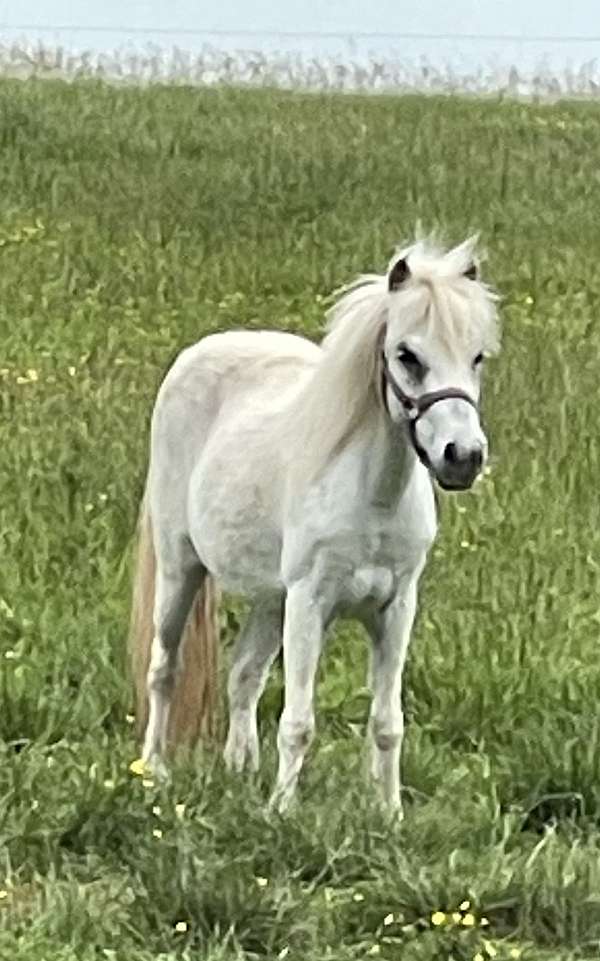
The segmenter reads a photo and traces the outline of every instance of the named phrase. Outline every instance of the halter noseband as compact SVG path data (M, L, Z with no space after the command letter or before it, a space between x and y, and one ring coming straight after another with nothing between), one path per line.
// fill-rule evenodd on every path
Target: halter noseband
M416 433L416 426L419 420L432 406L441 401L451 399L458 399L466 402L478 411L478 406L471 396L461 389L452 387L428 392L417 397L412 397L404 392L391 373L383 346L383 337L381 337L381 394L384 405L389 415L389 409L386 397L386 386L389 386L392 392L403 408L407 418L410 438L413 447L417 455L426 468L431 469L431 464L427 454L418 441Z

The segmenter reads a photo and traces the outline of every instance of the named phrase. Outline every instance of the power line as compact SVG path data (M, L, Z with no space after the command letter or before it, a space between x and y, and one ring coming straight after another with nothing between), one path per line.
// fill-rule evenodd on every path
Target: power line
M286 39L295 39L397 40L456 41L537 43L600 43L600 36L590 36L574 35L569 36L501 34L448 33L361 31L287 31L243 29L230 30L205 28L145 27L119 25L115 26L66 24L62 25L37 24L0 24L0 30L78 33L117 33L152 36L170 36L174 35Z

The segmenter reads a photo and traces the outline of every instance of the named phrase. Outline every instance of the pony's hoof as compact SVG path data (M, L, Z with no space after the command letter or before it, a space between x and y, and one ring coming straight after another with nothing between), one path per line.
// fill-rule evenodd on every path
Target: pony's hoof
M404 812L403 807L400 801L396 801L392 802L384 800L383 803L383 810L391 824L398 826L404 821Z
M162 783L168 782L170 778L169 770L162 760L156 760L152 766L153 773L156 780Z
M240 774L246 769L253 773L259 772L259 751L257 743L247 741L243 743L237 742L228 742L223 753L224 762L227 769L235 773Z
M271 796L268 805L268 811L271 813L276 813L283 816L289 812L292 805L293 798L293 794L285 791L276 789Z
M140 775L145 778L154 779L159 782L164 783L169 780L169 771L163 760L159 757L154 755L133 764L130 768L133 772ZM134 771L134 765L139 767Z

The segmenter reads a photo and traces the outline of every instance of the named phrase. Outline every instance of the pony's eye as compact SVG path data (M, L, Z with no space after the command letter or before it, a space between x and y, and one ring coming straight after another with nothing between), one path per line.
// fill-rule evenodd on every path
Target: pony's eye
M484 359L484 356L482 352L479 352L475 357L473 361L473 367L475 368L481 365Z
M421 362L415 354L407 348L401 347L398 352L397 356L400 363L402 363L408 370L414 371L421 368L422 366Z

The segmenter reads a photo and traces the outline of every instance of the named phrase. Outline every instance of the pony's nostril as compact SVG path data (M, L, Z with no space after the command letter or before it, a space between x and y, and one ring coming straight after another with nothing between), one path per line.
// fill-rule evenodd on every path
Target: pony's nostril
M483 463L483 452L481 448L477 448L472 451L470 457L473 467L478 470L480 469Z
M444 453L444 458L448 463L455 464L458 460L458 453L456 445L453 443L448 443L445 448Z

